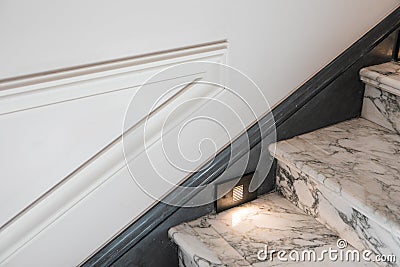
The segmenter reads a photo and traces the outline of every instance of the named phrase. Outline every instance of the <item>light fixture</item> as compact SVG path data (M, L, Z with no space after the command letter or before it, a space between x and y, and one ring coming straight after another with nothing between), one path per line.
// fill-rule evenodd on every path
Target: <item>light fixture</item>
M244 192L243 194L244 186L242 185L238 185L233 188L233 193L232 191L233 197L233 201L234 203L242 200L243 198Z
M252 179L254 173L249 173L240 178L235 178L224 181L215 185L215 192L217 199L215 202L215 206L217 213L233 207L247 202L253 200L257 197L257 191L249 192L249 186ZM223 195L219 198L217 197ZM228 189L233 188L230 190Z

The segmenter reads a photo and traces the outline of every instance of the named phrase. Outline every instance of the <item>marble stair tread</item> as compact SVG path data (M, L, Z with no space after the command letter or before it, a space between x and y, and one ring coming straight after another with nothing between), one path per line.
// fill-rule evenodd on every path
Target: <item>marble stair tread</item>
M369 84L375 87L383 90L398 96L400 96L400 64L397 62L388 62L383 64L367 67L360 70L360 79L367 84Z
M288 266L294 264L308 266L312 263L286 262L280 262L276 259L263 261L259 259L257 255L259 251L265 249L266 244L269 249L290 251L295 250L300 252L305 249L315 250L317 252L327 248L337 249L338 236L332 231L321 224L314 218L308 215L277 193L271 193L260 197L252 202L233 208L218 214L207 215L189 223L185 223L169 229L169 236L178 246L182 254L186 254L186 262L181 266L252 266L256 267L267 266ZM363 262L353 263L346 262L345 266L376 266L375 264ZM313 266L331 265L336 266L337 262L330 262L326 261L313 263ZM346 250L354 248L348 246Z
M189 265L187 261L191 261L200 266L204 265L207 266L250 266L250 264L218 233L210 225L205 218L201 218L194 221L176 226L170 229L168 233L171 239L179 246L182 251L178 257L185 257L181 254L186 254L186 257L181 259L181 261L186 262L185 266Z
M398 235L400 230L400 135L395 133L365 119L360 118L347 121L277 143L274 151L270 151L279 160L295 168L319 182L340 195L387 230L392 231Z

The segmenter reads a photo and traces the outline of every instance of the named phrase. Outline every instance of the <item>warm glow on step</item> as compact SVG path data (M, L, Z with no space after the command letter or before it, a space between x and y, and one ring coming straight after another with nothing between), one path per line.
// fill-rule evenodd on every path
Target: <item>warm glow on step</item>
M236 226L246 219L248 215L250 215L253 211L254 213L254 208L248 207L238 207L240 208L235 208L235 211L232 212L232 226Z

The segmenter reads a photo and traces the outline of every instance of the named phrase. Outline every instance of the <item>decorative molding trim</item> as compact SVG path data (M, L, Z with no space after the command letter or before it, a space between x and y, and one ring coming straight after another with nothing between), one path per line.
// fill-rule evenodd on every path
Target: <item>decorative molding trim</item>
M52 79L20 87L0 91L0 107L5 103L9 103L8 107L0 108L0 115L43 106L56 104L62 101L70 101L78 98L94 96L103 93L107 93L139 86L155 73L169 66L191 61L207 60L224 63L226 59L227 42L219 42L219 43L165 53L158 53L147 58L140 57L141 66L135 59L113 63L110 70L98 72L93 72L87 75L58 79L64 73L51 74ZM134 137L138 135L137 126L144 121L140 120L123 135L121 135L80 166L73 172L48 191L0 228L0 265L5 262L38 235L49 227L73 207L97 189L116 173L126 166L125 159L122 152L123 146L122 139L130 135ZM153 110L156 113L163 110L170 102L181 101L188 97L201 95L207 97L212 97L220 92L216 90L200 91L190 94L186 93L193 82L201 79L207 70L194 70L189 68L188 74L177 77L165 77L155 82L177 81L190 83ZM142 148L127 159L129 161L142 152ZM42 92L51 95L46 99L41 99ZM191 110L197 110L200 106L194 105ZM111 66L94 66L101 69ZM154 120L154 124L161 123L161 120ZM74 92L73 88L79 88L79 92ZM21 84L14 80L9 83ZM78 72L86 72L83 68ZM116 63L120 68L114 68ZM184 91L186 96L181 96Z
M121 73L126 68L138 66L139 69L142 69L144 65L172 59L181 58L185 56L189 56L198 54L227 49L228 45L227 40L219 40L217 41L189 46L150 53L129 57L105 61L56 70L9 78L0 80L0 91L47 83L54 81L59 84L71 81L76 81L88 79L92 75L94 77L111 75L114 69L117 73Z
M245 144L249 142L251 148L255 147L265 136L261 137L259 127L266 130L261 131L266 135L270 134L275 120L277 129L316 96L336 80L352 66L355 64L400 26L400 8L397 8L355 43L291 94L279 104L273 108L272 112L273 118L270 113L257 122L238 138L216 156L211 162L207 162L208 167L200 172L195 173L182 184L183 186L194 187L210 183L220 176L228 166L228 163L232 164L249 151L242 149L249 147ZM179 207L169 206L161 202L159 202L147 212L85 262L81 266L110 266L130 249L136 245L149 234L172 215L180 209ZM193 196L182 196L173 192L166 197L168 199L181 199L183 204Z
M81 68L50 74L45 74L32 77L0 82L0 115L6 114L83 98L108 93L131 89L138 88L150 77L156 73L161 69L177 64L197 60L208 60L214 57L223 57L228 43L223 41L207 45L169 51L164 53L159 53L122 60L115 61L103 64L98 64L85 68ZM188 70L187 73L180 73L180 78L191 76L201 75L203 71L195 72ZM171 77L159 77L154 83L166 81L171 79Z

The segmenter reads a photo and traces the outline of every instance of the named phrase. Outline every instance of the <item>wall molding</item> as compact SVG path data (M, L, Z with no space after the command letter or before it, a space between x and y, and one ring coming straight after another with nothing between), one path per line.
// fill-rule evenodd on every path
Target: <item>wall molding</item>
M89 67L89 71L83 68L41 76L17 79L3 82L0 92L0 116L35 108L39 108L45 105L55 105L61 102L68 101L140 87L148 78L167 67L182 63L194 61L211 61L224 63L226 59L227 42L218 42L210 44L153 54L143 57L124 60ZM118 137L99 151L75 170L46 192L5 224L0 227L0 265L6 262L44 231L51 226L72 208L87 197L114 175L127 165L123 153L123 138L137 135L136 124L131 127L132 131L128 131ZM219 93L214 90L210 91L197 90L190 95L189 89L192 83L203 78L207 70L189 68L187 73L180 76L168 77L162 77L154 82L159 83L179 82L189 84L181 89L177 93L160 104L161 111L172 102L177 100L182 101L193 96L211 97ZM191 110L195 110L201 107L194 105ZM141 125L144 117L136 123ZM133 155L127 160L131 160L138 155ZM154 124L163 122L155 119ZM48 97L43 98L42 92ZM143 153L140 149L136 154ZM182 96L184 92L186 96Z
M229 167L228 163L233 163L249 152L242 147L249 148L245 145L248 140L252 149L259 144L261 140L270 134L274 126L278 128L291 118L308 103L332 84L348 70L357 63L381 42L400 26L400 8L397 8L361 38L302 85L278 105L273 108L272 113L267 115L252 126L243 134L217 155L211 162L207 162L208 167L202 171L193 174L190 178L183 182L182 186L193 187L201 185L208 184L216 179ZM129 250L134 247L141 241L148 236L159 226L180 210L180 208L166 205L160 202L137 220L85 262L81 266L110 266ZM183 196L172 192L165 198L170 199L180 199L182 204L189 201L192 195ZM263 130L264 136L260 136L260 126Z
M177 64L197 60L206 60L211 57L221 56L223 51L227 49L227 42L221 41L214 43L173 50L103 63L95 64L88 67L79 67L75 69L60 71L53 73L46 73L32 76L0 81L0 115L11 113L63 102L70 101L102 94L138 88L150 77L156 73L161 69ZM180 77L194 76L202 74L188 70L186 73L182 72ZM162 82L171 78L162 76L151 82Z
M68 83L66 82L84 80L91 77L107 76L111 75L113 70L116 70L116 73L121 73L123 69L137 66L137 68L142 69L145 64L150 64L172 59L172 60L186 56L227 49L228 45L227 40L220 40L216 41L160 51L139 55L110 60L89 64L54 70L46 72L35 73L27 75L2 79L0 81L0 91L47 83L53 81L57 84Z

